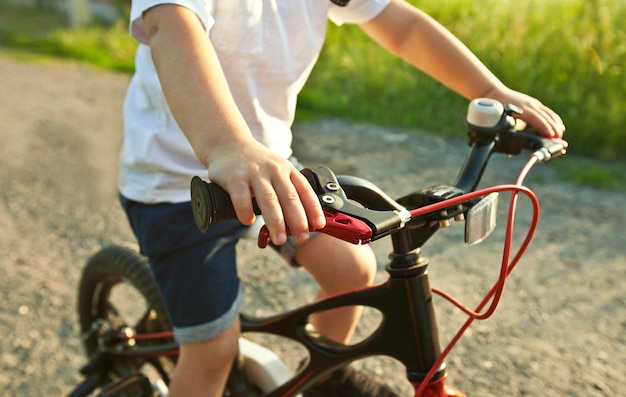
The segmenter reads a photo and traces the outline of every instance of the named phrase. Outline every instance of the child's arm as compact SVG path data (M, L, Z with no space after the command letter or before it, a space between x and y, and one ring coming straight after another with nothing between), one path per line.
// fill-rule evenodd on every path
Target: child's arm
M324 217L317 198L305 178L286 160L280 157L255 140L249 130L231 95L219 62L202 24L195 14L186 8L174 5L160 5L147 10L143 15L144 27L154 63L168 104L177 122L187 137L201 162L207 166L209 178L220 185L229 192L240 221L249 225L254 219L250 197L255 196L275 244L281 244L286 241L286 225L300 243L308 238L309 223L315 228L324 227Z
M392 0L383 12L372 20L361 25L362 29L382 46L466 98L489 97L497 99L506 104L511 103L518 105L525 111L521 118L545 135L551 137L561 137L565 128L559 116L536 99L508 88L482 64L470 50L447 30L433 19L404 1Z

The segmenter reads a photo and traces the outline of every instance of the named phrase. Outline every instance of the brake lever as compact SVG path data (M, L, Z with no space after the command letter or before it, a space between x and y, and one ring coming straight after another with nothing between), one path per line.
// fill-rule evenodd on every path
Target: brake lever
M353 244L366 244L370 242L373 234L372 229L363 221L343 213L333 213L327 210L323 210L326 220L326 225L324 228L310 231L323 233ZM269 230L265 224L260 229L257 243L259 248L266 248L270 240L270 235ZM287 235L291 234L287 227Z

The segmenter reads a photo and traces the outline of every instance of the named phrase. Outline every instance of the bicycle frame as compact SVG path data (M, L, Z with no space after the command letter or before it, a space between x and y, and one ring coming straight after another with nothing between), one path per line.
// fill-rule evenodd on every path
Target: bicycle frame
M241 314L241 332L274 334L294 340L306 348L310 358L306 366L294 378L265 396L270 397L282 397L291 396L305 389L326 373L357 359L378 355L389 356L401 362L406 368L407 378L415 388L415 396L442 397L465 396L460 392L444 385L447 376L446 367L441 361L442 352L433 301L433 290L430 286L428 274L429 261L421 255L421 247L440 228L432 227L426 229L422 227L405 227L390 236L393 249L386 270L389 277L384 283L329 298L288 312L265 318L254 318ZM312 314L344 306L365 306L373 308L383 314L383 320L376 330L364 340L349 346L334 343L306 329ZM175 344L146 347L138 347L129 342L172 337L171 331L151 334L119 335L121 345L128 341L128 348L108 351L97 358L98 365L178 353ZM414 209L415 219L419 219L419 213L429 214L448 207L448 216L454 215L449 207L458 208L457 202L468 201L468 195L459 195L454 199L443 200L439 202L431 197L424 199L424 194L432 195L428 189L410 195L399 201L411 202L417 198L422 202L434 201ZM466 168L482 170L476 161L487 162L493 147L486 151L484 147L479 145L472 148ZM469 171L463 173L456 185L474 185L473 179L479 179L481 172ZM339 177L349 191L354 180ZM500 187L502 189L523 189L517 185ZM485 192L479 191L469 195L480 197ZM454 187L439 188L449 193Z
M333 194L340 190L357 196L367 189L373 207L391 214L401 208L410 215L393 228L379 228L370 240L390 235L392 250L386 269L389 278L381 284L338 295L283 313L264 318L254 318L241 313L241 332L274 334L293 340L305 347L309 354L309 361L293 378L264 396L269 397L288 397L303 391L325 374L358 359L379 355L393 357L405 366L408 380L415 387L415 397L461 397L465 394L445 385L447 370L443 361L453 346L473 320L487 318L493 313L507 277L530 242L538 220L538 203L531 191L521 185L530 168L538 161L564 153L567 145L563 140L558 143L527 133L513 131L507 117L515 109L504 115L499 125L487 128L470 127L471 150L454 186L446 186L414 192L396 201L389 199L372 184L354 177L334 177L333 172L321 170L316 177L318 185L332 188L320 194ZM475 311L467 309L440 291L431 288L428 273L429 262L422 254L422 246L440 229L437 222L465 215L468 209L467 203L480 199L493 191L512 191L507 231L500 278ZM364 306L378 310L383 316L381 323L367 338L352 345L343 345L334 343L310 330L309 318L316 313L345 306ZM514 184L474 191L492 154L496 152L515 154L523 148L536 151ZM121 345L128 341L126 349L112 349L100 355L90 365L106 365L121 361L175 354L178 347L174 344L145 347L132 346L131 340L159 339L172 336L170 332L154 334L119 335ZM470 317L449 345L442 351L433 300L433 293L440 293L466 312ZM533 203L534 215L528 234L514 259L510 261L510 245L516 198L519 192L528 195ZM361 222L351 231L344 222L332 227L329 233L347 241L368 243L371 235L362 234ZM383 217L379 217L374 228L389 222ZM213 216L205 207L200 212L205 216ZM259 246L263 245L265 236L261 231ZM483 313L479 313L490 301L492 305ZM208 226L214 219L199 223ZM327 216L337 216L338 212L328 212ZM351 211L359 212L357 208L349 207ZM95 379L89 385L100 380Z
M406 252L395 251L392 255L392 260L386 268L389 276L387 281L378 285L329 298L287 313L264 319L254 319L242 316L242 331L269 333L283 336L297 341L307 348L311 360L298 376L268 396L290 396L313 383L326 372L358 359L375 355L385 355L397 359L406 366L409 381L417 387L424 379L434 362L441 354L438 337L438 333L427 270L429 261L422 257L419 249ZM384 318L378 328L366 339L354 345L344 346L333 344L308 333L306 327L309 318L313 313L351 305L369 306L383 313ZM432 380L425 396L452 395L440 393L445 375L445 367L442 366ZM401 241L406 239L405 233L393 234L392 239L401 245Z
M278 335L297 341L307 349L310 355L310 360L300 373L288 382L267 395L267 397L292 396L313 383L323 374L357 359L375 355L385 355L397 359L406 366L408 379L417 388L425 378L432 365L441 353L431 291L428 278L428 260L422 257L418 249L405 252L394 251L391 261L386 268L389 275L388 280L381 284L326 299L283 314L261 319L252 318L242 314L241 319L242 332L257 332ZM317 312L352 305L368 306L379 310L384 316L382 323L370 336L355 345L345 346L331 343L324 338L307 332L308 318ZM101 364L176 354L178 349L174 343L158 346L112 350L95 359ZM462 396L462 394L452 394L442 385L447 373L443 364L430 381L424 396ZM140 334L128 336L128 340L157 339L171 336L170 332L154 334ZM392 235L392 240L401 246L409 230Z

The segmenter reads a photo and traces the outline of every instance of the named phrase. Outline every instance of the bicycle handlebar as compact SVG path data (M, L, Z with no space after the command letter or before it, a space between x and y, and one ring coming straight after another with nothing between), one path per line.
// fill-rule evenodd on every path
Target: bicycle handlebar
M321 167L314 170L306 168L302 172L308 180L319 198L326 217L327 225L322 232L356 244L369 242L387 235L408 221L409 216L406 209L369 181L352 176L338 177L328 168ZM197 176L192 179L191 185L192 207L196 226L205 233L214 222L237 219L229 194L217 184L205 182ZM253 202L254 211L258 215L260 211L257 205ZM359 206L355 202L359 203L364 206Z
M367 243L385 236L402 227L410 221L411 225L424 224L412 219L407 207L416 208L443 201L475 190L492 153L498 152L516 156L523 150L530 150L539 161L546 161L565 153L568 142L561 140L551 140L528 131L516 131L514 115L522 113L520 109L510 105L502 106L499 102L488 99L479 99L471 102L466 121L469 143L473 147L454 187L440 186L419 191L395 201L371 182L352 176L335 176L329 168L306 169L302 171L318 196L327 220L327 225L322 232L353 243ZM237 219L229 194L218 185L206 182L196 176L191 181L192 208L196 225L205 233L214 222ZM469 203L465 206L457 206L441 213L450 217L459 215L473 205ZM259 246L265 246L269 237L266 228L259 237ZM255 214L261 214L258 206L253 202ZM439 220L436 215L426 221Z
M536 151L540 161L548 161L552 158L565 154L568 146L566 141L559 139L551 139L543 137L529 129L523 130L517 129L515 116L521 115L523 110L513 105L503 106L495 100L483 98L479 98L470 103L466 120L468 131L469 143L480 145L494 143L494 151L510 155L517 155L523 150Z

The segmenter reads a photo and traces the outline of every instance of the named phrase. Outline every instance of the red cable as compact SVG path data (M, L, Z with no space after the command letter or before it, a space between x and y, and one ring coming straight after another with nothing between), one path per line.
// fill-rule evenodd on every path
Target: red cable
M493 192L508 191L513 191L510 202L505 237L500 275L497 281L480 303L473 311L463 305L457 300L443 291L434 288L431 290L448 300L468 315L469 317L440 355L427 374L416 391L415 396L421 396L435 373L441 366L448 355L475 319L482 320L491 316L497 307L505 285L505 280L517 264L528 247L537 227L539 216L539 203L536 195L522 184L527 175L538 160L535 156L532 156L521 171L514 185L503 185L480 190L440 203L418 209L411 212L412 217L445 208L473 198L489 194ZM509 264L513 235L514 221L517 201L517 197L520 192L525 194L530 199L533 206L533 218L525 239L513 260ZM491 304L488 310L481 314L480 312L491 299Z
M163 331L161 332L147 333L127 335L120 335L120 338L128 340L132 339L139 340L149 340L167 338L173 338L173 331Z

